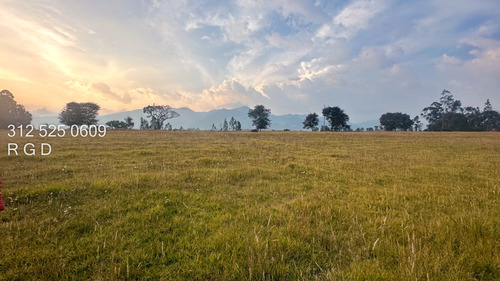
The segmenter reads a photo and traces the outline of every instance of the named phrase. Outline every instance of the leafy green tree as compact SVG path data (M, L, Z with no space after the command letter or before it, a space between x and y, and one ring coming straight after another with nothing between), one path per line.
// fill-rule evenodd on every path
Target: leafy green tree
M173 110L172 109L169 105L150 105L143 108L143 113L146 113L148 118L151 118L150 123L150 125L151 129L158 130L163 129L163 125L166 120L180 116L180 114L179 114Z
M381 125L385 131L387 131L402 130L404 131L412 129L413 121L411 120L409 115L398 112L394 113L386 113L381 116L379 120Z
M234 132L236 124L236 119L235 121L234 117L231 117L230 121L229 122L229 129L230 127Z
M270 109L266 109L263 105L256 105L253 110L251 109L249 110L248 115L252 120L252 125L255 126L258 131L265 129L271 125L270 119L269 118L271 111Z
M229 126L227 121L225 118L224 121L222 128L223 131L227 131L229 130Z
M492 105L491 104L488 98L486 102L485 103L483 112L484 111L493 111Z
M328 121L332 130L335 131L342 131L349 130L351 126L347 125L347 123L349 121L349 117L343 110L338 107L325 107L322 112L323 115Z
M132 118L129 116L128 116L124 119L125 121L127 130L128 129L132 129L134 126L135 125Z
M232 116L229 122L229 129L233 130L234 131L241 131L241 123L238 121L233 117Z
M467 124L467 130L474 131L479 131L483 130L482 125L482 114L479 108L480 107L474 107L468 106L463 109L463 113L465 117Z
M464 122L465 116L462 114L464 110L461 106L461 100L455 100L452 94L447 90L443 90L439 102L433 102L430 106L423 109L421 116L425 118L428 122L428 129L432 131L450 131L467 130L467 126Z
M134 125L133 119L129 116L127 116L124 120L124 121L113 120L106 123L106 125L113 129L132 129Z
M463 111L461 108L461 101L455 100L451 92L445 89L441 94L440 101L438 102L433 102L430 106L423 109L422 116L429 122L428 129L435 131L442 130L446 130L442 119L444 114L450 112L455 113L459 111ZM449 115L448 118L449 120L452 115Z
M442 115L442 117L440 121L437 125L441 127L439 131L468 131L472 129L469 125L466 117L463 113L453 112L447 112Z
M469 130L476 131L500 131L500 115L496 110L495 112L488 98L484 106L484 110L482 113L478 107L474 108L475 107L464 107L464 113L466 117Z
M435 126L435 125L441 118L444 111L441 103L437 102L433 102L429 107L424 108L422 113L421 116L425 118L428 122L429 123L428 128L430 129Z
M0 129L7 129L10 124L17 126L22 125L24 126L30 124L32 120L32 114L25 110L24 106L16 102L12 93L7 90L2 90L0 93Z
M141 116L140 123L141 121L140 125L140 129L142 130L151 129L151 125L149 124L148 120L147 120L142 117Z
M317 127L319 123L319 119L317 114L316 113L312 113L307 115L303 123L303 128L305 129L309 129L313 130Z
M430 107L424 108L421 115L426 118L429 123L428 126L428 130L435 131L487 131L500 130L500 114L496 111L494 111L489 99L485 103L483 112L482 113L478 107L473 107L469 106L462 108L462 104L459 100L455 100L449 91L444 90L441 95L440 102L433 102Z
M414 126L414 131L421 131L422 129L422 124L420 120L418 115L416 116L412 119Z
M446 90L444 90L441 94L440 102L442 106L445 113L450 112L461 112L461 101L459 100L455 100L453 96L450 91Z
M126 122L115 120L113 120L106 123L106 125L112 129L124 129L128 128L128 124Z
M59 119L61 123L70 126L75 125L79 126L84 125L92 125L96 124L98 120L96 118L100 109L100 106L94 103L89 102L83 103L71 102L66 104L65 108L63 109L59 115Z
M491 110L482 112L480 116L481 124L480 126L482 130L489 131L500 131L500 113L496 111Z

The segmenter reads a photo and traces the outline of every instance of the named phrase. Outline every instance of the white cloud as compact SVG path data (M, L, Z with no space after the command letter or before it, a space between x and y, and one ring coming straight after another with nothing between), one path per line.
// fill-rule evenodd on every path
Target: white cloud
M461 64L462 62L460 59L452 56L448 56L447 54L443 54L441 58L437 61L437 68L440 69L444 69L451 66L454 67L455 67Z
M335 66L325 63L325 59L321 58L315 58L308 62L302 61L298 70L299 76L299 81L308 80L314 80L323 76L329 73L333 68L339 69L343 66L339 65Z
M369 28L368 27L369 22L379 13L385 9L386 2L367 0L358 0L348 5L333 18L332 22L323 24L317 32L315 37L320 39L335 38L341 38L350 39L355 36L358 31Z
M163 94L163 96L169 96L168 100L173 101L170 104L175 107L185 106L189 106L189 108L196 110L204 111L222 107L231 108L245 105L249 105L258 103L262 103L269 99L253 86L245 86L240 82L238 78L233 78L229 80L225 80L220 84L204 90L200 93L183 91L173 93Z
M333 19L333 23L338 26L341 32L338 36L348 38L352 37L356 32L362 29L366 29L370 20L378 13L382 11L385 7L385 2L370 0L360 0L349 5L345 8Z
M436 97L442 89L451 86L455 95L478 96L470 99L471 103L487 96L499 104L498 87L500 44L499 1L483 0L480 5L469 5L467 1L460 0L453 4L432 0L410 2L361 0L343 1L263 1L234 0L225 2L183 0L169 1L151 0L123 2L118 5L92 0L89 4L78 8L65 2L53 2L46 5L9 1L0 1L0 17L10 19L0 23L0 59L3 63L0 69L0 82L37 108L43 107L52 108L42 102L64 103L71 99L100 100L110 110L140 108L148 103L169 104L175 107L184 106L204 110L233 105L269 104L275 113L318 111L317 107L332 103L351 109L352 114L366 117L385 110L385 106L418 111Z

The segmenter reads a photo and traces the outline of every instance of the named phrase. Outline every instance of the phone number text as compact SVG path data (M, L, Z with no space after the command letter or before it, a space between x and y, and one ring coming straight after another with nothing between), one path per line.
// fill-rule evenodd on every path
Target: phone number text
M74 125L70 126L69 129L64 125L44 124L40 125L38 130L35 130L34 126L30 124L25 126L21 125L17 126L10 124L8 127L8 137L24 137L28 138L38 136L43 138L47 137L52 138L60 137L64 137L68 135L72 137L105 137L106 133L106 125L80 125L82 126Z

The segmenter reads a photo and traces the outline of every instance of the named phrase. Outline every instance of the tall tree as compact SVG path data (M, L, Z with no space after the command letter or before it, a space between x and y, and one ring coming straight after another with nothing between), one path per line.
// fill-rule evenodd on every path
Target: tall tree
M271 113L271 109L267 109L262 105L256 105L254 108L249 110L248 115L252 120L252 125L256 127L257 130L267 129L267 127L271 125L271 123L269 117Z
M238 121L233 117L232 116L229 122L229 129L233 130L234 131L241 131L241 123Z
M166 120L180 116L177 112L173 111L169 105L150 105L143 108L143 112L146 113L148 118L151 118L150 125L151 129L158 130L163 129L163 125Z
M462 111L461 108L461 101L459 100L455 100L453 96L450 91L446 90L444 90L441 94L440 102L443 107L443 109L445 113L450 112L455 112Z
M426 118L429 123L428 126L428 130L435 131L483 131L500 130L500 114L494 110L488 99L486 102L482 113L478 107L465 106L463 109L460 100L455 100L449 91L445 90L441 94L440 102L433 102L430 107L424 108L421 115Z
M463 114L465 115L468 126L468 129L474 131L482 130L481 125L482 127L482 114L479 108L480 107L476 107L466 106L463 110Z
M482 111L493 111L492 105L491 104L489 100L490 99L487 99L484 106L484 110Z
M231 117L230 121L229 122L229 128L234 131L236 126L236 119L235 121L234 117Z
M148 120L147 120L142 117L140 119L140 129L142 130L151 129L151 125L149 124Z
M403 130L405 131L411 129L413 124L413 121L411 120L409 115L398 112L394 113L386 113L381 116L379 120L381 125L385 131Z
M126 126L126 128L131 129L133 128L135 124L134 125L133 119L129 116L128 116L123 120L125 120Z
M485 111L481 113L480 118L481 123L480 127L482 130L489 131L500 131L500 113L496 111L492 110L488 110L490 111Z
M349 117L343 110L336 106L334 107L325 107L322 111L322 113L328 121L332 130L335 131L349 130L350 126L346 123L349 121Z
M312 113L307 115L303 123L303 128L305 129L309 129L313 130L317 127L319 123L319 119L317 114L316 113Z
M437 123L438 123L442 116L444 111L441 103L437 102L433 102L429 107L425 107L422 112L421 115L423 117L428 121L429 125L429 129L435 125Z
M228 131L229 127L228 123L225 117L224 122L222 128L223 131Z
M461 106L461 100L455 100L451 92L445 89L441 92L440 102L433 102L430 106L423 109L421 116L425 118L428 122L428 129L432 131L449 131L466 130L468 125L464 125L464 115L462 114L464 110Z
M485 104L483 113L478 107L474 108L469 106L464 108L464 112L467 122L469 130L476 131L500 131L500 114L496 111L494 111L492 106L488 99Z
M467 131L471 130L467 121L467 120L466 116L462 113L456 112L447 112L442 115L441 121L437 123L437 127L440 127L439 131Z
M24 126L30 124L32 120L32 114L25 110L24 106L16 102L12 93L7 90L2 90L0 93L0 129L7 129L10 124L17 126L22 125Z
M418 115L416 116L412 119L414 126L414 131L421 131L422 129L422 122L420 120Z
M84 125L91 125L96 124L98 120L96 118L100 109L100 106L94 103L89 102L83 103L71 102L66 104L65 108L63 109L59 115L59 119L61 123L70 126L75 125L79 126Z

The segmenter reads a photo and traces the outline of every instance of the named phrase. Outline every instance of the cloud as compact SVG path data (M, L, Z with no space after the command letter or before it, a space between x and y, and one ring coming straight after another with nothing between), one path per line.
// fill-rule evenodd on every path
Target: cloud
M230 80L225 80L220 84L205 90L199 96L191 94L194 97L201 98L192 104L198 108L211 109L215 107L232 107L242 105L248 105L254 103L259 103L259 101L264 101L269 98L260 92L255 88L251 86L245 86L241 84L238 78L234 78Z
M361 51L357 57L353 59L353 64L357 67L365 69L384 69L390 67L399 61L405 52L399 46L391 45L386 46L375 46L363 47Z
M350 4L341 11L333 20L333 22L336 26L337 32L339 32L338 37L342 37L349 38L353 36L356 32L362 29L366 29L370 20L377 14L383 10L385 6L385 2L376 1L372 0L361 0Z
M131 102L131 97L129 93L126 93L122 95L119 95L111 90L110 86L104 83L92 83L92 89L97 91L106 97L123 103L128 104Z
M302 61L298 70L299 77L299 81L320 79L329 73L334 69L339 70L342 68L342 65L331 65L325 62L325 59L321 58L316 58L306 62L307 61Z
M338 105L349 110L352 120L377 117L388 110L407 111L413 116L434 100L444 88L450 88L456 97L472 105L481 105L488 96L493 103L500 103L498 95L500 68L500 5L498 1L486 0L477 5L471 5L464 0L457 0L453 5L440 1L387 1L359 0L337 1L257 1L233 0L224 2L184 0L178 1L126 1L116 4L92 0L86 5L76 5L66 2L25 3L21 1L0 1L0 16L10 20L0 22L0 83L16 94L16 98L34 109L43 107L57 111L67 102L74 100L97 102L109 110L136 109L152 103L169 104L175 107L187 106L198 110L262 103L270 106L274 113L305 113L320 110L324 104Z
M449 68L450 67L456 67L461 65L462 63L462 61L458 58L451 56L446 55L448 54L444 54L437 60L436 61L436 66L438 70L445 70Z
M122 94L121 95L111 90L110 86L104 83L100 82L95 83L78 81L73 80L65 81L65 85L72 90L73 97L79 100L91 98L100 102L106 102L107 100L116 101L122 104L130 104L132 100L130 92L134 91L128 91Z
M355 36L358 31L368 28L368 25L374 16L384 10L386 4L384 2L369 0L360 0L349 4L343 9L333 18L332 22L323 24L318 30L314 38L322 39L335 38L340 38L349 39Z

